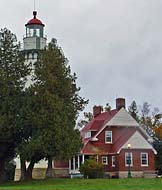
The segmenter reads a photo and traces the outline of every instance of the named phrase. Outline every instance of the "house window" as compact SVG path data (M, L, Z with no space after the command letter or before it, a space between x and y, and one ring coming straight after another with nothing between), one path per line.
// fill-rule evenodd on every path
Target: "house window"
M85 138L90 138L91 136L91 131L89 131L85 133Z
M133 164L133 160L132 153L130 152L126 152L125 155L125 166L129 166L129 163L131 167Z
M108 163L108 157L106 156L102 156L102 163L103 165L107 165Z
M115 156L112 156L112 167L115 167Z
M112 143L112 131L105 131L105 143Z
M148 166L148 153L141 153L141 166Z

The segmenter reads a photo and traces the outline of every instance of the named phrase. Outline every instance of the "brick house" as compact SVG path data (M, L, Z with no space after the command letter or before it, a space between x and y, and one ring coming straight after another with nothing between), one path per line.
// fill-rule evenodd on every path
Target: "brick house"
M111 177L117 176L120 177L127 177L128 172L129 160L131 160L130 163L131 172L133 177L142 177L146 173L153 173L154 169L154 157L156 153L155 149L151 146L152 139L145 131L131 116L125 109L125 99L119 97L116 101L116 109L105 112L102 112L102 108L99 106L94 106L93 110L93 114L94 118L80 131L83 141L83 147L79 154L71 159L69 163L62 165L62 162L54 162L54 167L56 170L61 169L67 169L70 174L75 174L79 173L79 168L82 163L91 156L95 156L97 161L104 165L105 173Z

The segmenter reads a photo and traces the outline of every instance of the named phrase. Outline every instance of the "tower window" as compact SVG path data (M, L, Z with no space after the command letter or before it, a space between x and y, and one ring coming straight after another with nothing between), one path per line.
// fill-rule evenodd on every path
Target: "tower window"
M29 53L29 59L32 59L32 53Z
M27 61L29 58L29 53L27 53Z
M34 59L37 59L37 53L34 53Z
M34 53L32 53L32 59L34 59Z

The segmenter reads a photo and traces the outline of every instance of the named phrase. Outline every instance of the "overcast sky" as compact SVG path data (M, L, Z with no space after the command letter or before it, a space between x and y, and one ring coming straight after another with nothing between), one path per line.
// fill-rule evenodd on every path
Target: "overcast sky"
M38 12L38 17L45 25L45 31L49 41L53 36L58 40L58 44L62 47L65 54L69 60L73 72L76 72L78 78L77 82L81 89L81 95L91 101L85 111L91 111L94 105L105 105L108 101L114 108L116 97L122 97L126 98L127 106L134 100L140 105L146 100L154 107L158 107L162 110L162 0L36 0L36 9ZM32 12L34 8L33 0L0 0L0 24L1 28L6 27L16 34L21 42L25 31L25 25L32 17Z

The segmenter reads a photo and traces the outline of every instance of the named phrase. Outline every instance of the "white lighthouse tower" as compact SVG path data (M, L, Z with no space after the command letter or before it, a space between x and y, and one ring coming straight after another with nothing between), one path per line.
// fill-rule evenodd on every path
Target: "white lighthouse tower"
M37 19L37 12L35 11L33 11L33 18L26 23L28 24L25 24L26 30L26 34L24 35L23 42L23 52L25 56L25 63L31 65L31 69L32 69L31 73L28 77L28 80L26 86L30 86L33 82L32 81L32 76L34 73L34 64L37 60L39 51L44 49L46 47L46 43L47 39L45 35L44 34L44 25L41 20Z
M33 19L29 20L25 26L26 28L26 33L23 39L23 46L24 46L23 50L25 54L25 58L27 62L28 61L32 63L36 61L37 60L38 52L43 49L45 48L47 39L46 38L44 34L44 25L41 20L37 19L37 12L35 11L33 11Z
M38 52L43 49L45 48L47 39L46 38L44 34L44 27L45 25L35 16L37 16L37 12L35 11L33 11L33 19L29 20L25 25L26 29L26 33L23 39L23 48L22 52L24 53L25 57L25 61L27 64L30 63L33 70L34 70L34 66L33 65L37 60ZM42 172L42 170L45 171L47 167L47 161L43 160L39 161L41 162L35 164L34 168L37 168L37 172L38 171ZM16 161L16 165L15 180L19 180L20 178L20 172L19 172L21 167L20 164L20 160L18 156L15 160ZM28 76L28 81L26 85L26 87L32 84L31 76L32 75ZM39 178L39 172L37 173L38 172L34 173L35 178Z

